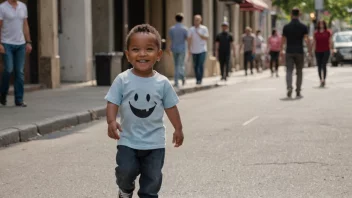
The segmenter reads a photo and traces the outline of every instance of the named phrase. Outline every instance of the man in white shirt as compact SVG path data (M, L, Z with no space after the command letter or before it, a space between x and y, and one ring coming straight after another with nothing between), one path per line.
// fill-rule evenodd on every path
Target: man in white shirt
M202 83L202 81L204 70L204 64L207 52L207 41L209 37L208 28L205 26L201 24L203 18L199 15L195 15L194 18L194 26L192 26L189 30L189 39L188 44L189 52L189 56L193 55L192 56L194 67L196 79L196 84L198 85Z
M9 83L11 74L14 70L15 74L15 80L14 84L15 94L15 105L20 107L24 107L28 106L23 102L24 86L24 68L26 53L30 53L32 49L28 21L27 22L28 15L27 8L25 4L17 0L8 0L0 4L0 37L1 42L0 47L0 53L3 54L3 61L4 69L0 89L0 103L5 106L7 102L6 99L9 88Z
M263 54L263 47L264 39L261 35L261 31L259 30L257 30L256 35L256 44L255 59L254 59L256 67L258 73L263 70L263 62L262 58Z

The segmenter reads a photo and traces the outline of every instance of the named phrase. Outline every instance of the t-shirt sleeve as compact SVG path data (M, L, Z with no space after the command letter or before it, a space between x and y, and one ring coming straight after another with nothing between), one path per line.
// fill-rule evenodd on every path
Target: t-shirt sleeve
M230 33L229 37L231 38L229 38L230 42L233 42L233 37Z
M3 20L3 11L1 5L0 8L0 20Z
M179 100L177 94L171 84L168 80L165 80L163 94L163 105L165 109L167 109L173 107L178 104Z
M188 37L188 33L189 35L188 30L185 26L184 31L184 38L187 39Z
M111 86L106 96L105 95L105 100L109 101L110 102L119 106L121 105L123 96L123 82L120 76L117 76Z
M168 35L169 39L173 40L172 39L172 29L170 28L168 32Z
M209 37L209 34L208 29L205 25L204 28L205 32L204 30L204 36Z
M288 27L284 26L282 36L287 37L287 28Z
M217 35L215 40L216 42L220 42L220 37L221 36Z
M189 28L188 33L188 34L189 39L192 35L192 28Z
M304 27L304 33L303 31L304 35L306 35L308 34L308 28L305 24Z
M27 7L25 4L24 6L25 10L24 8L25 12L25 17L27 20L28 16L28 12Z

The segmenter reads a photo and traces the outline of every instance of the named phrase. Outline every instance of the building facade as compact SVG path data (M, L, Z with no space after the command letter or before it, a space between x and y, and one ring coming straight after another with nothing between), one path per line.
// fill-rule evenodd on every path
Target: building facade
M165 50L168 30L175 23L174 16L180 12L184 13L184 23L187 27L191 27L193 23L193 15L200 14L203 18L203 24L207 26L209 30L208 52L205 67L205 76L219 75L219 66L214 56L215 52L215 35L221 31L220 25L222 21L228 21L237 47L239 46L241 36L246 26L250 26L254 30L261 29L266 38L271 31L271 19L270 15L271 1L267 0L221 0L73 0L29 0L22 0L27 4L30 28L33 42L33 51L27 58L25 69L25 83L41 84L49 88L55 88L60 87L61 82L86 82L95 79L95 66L94 54L102 52L119 52L123 54L126 36L129 30L136 25L146 23L153 25L160 33L163 40L163 46ZM168 77L172 77L174 71L173 58L166 53L155 69ZM242 55L237 51L238 55L232 61L232 67L236 69L242 69ZM128 63L124 57L115 67L119 67L118 73L128 68ZM193 67L187 56L186 60L187 76L193 76ZM2 68L0 65L0 73Z

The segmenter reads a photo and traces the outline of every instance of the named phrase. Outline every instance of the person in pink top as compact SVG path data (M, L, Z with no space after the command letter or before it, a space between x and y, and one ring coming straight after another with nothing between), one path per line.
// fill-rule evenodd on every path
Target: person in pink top
M273 30L271 35L268 40L268 45L267 50L268 48L268 53L270 53L270 65L271 73L272 77L274 75L273 64L274 62L275 64L275 68L276 76L279 77L278 72L279 62L279 58L281 47L281 36L278 35L277 30Z
M332 36L331 32L327 29L327 25L325 21L321 20L323 21L319 21L317 26L317 30L314 35L313 46L315 47L315 51L318 68L318 72L320 80L320 87L324 87L327 74L327 66L326 66L329 59L330 53L331 48L332 50Z

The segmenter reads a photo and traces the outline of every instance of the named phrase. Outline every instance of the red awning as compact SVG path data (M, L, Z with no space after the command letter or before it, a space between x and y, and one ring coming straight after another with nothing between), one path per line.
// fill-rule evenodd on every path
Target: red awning
M266 9L268 9L268 5L262 0L245 0L244 2L240 4L240 10L243 11L255 11L259 10L260 11Z

